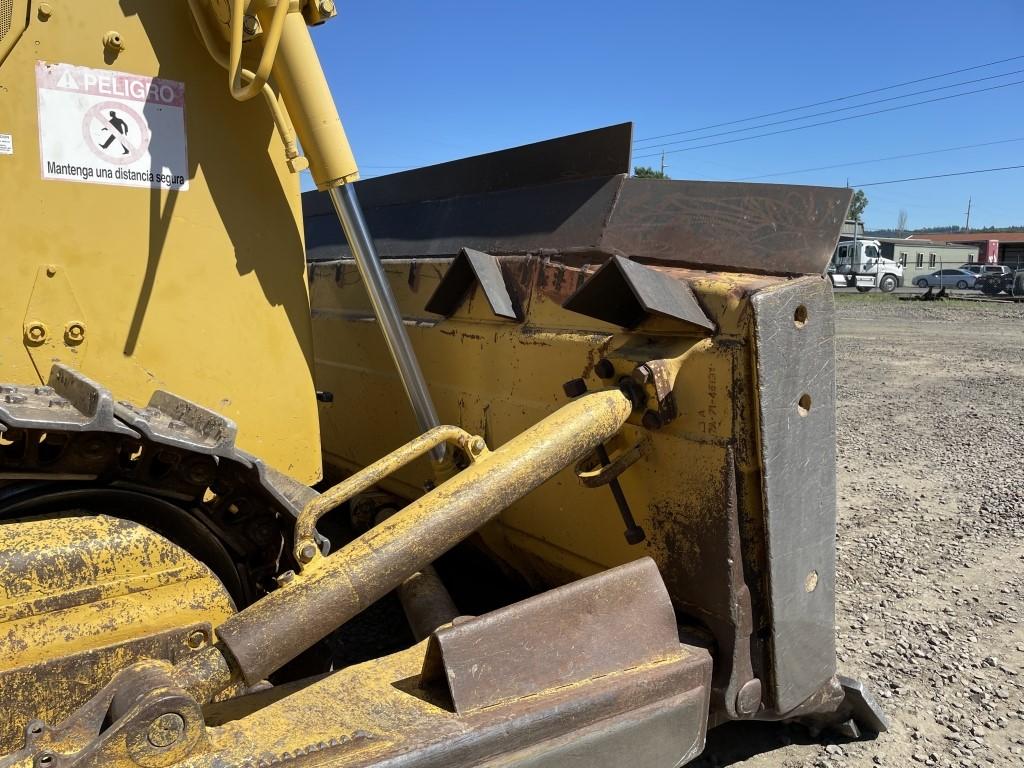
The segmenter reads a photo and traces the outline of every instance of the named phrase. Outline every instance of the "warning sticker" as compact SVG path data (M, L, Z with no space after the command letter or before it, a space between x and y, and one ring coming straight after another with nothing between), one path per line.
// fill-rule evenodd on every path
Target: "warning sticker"
M36 63L41 170L43 179L50 179L135 187L188 190L188 171L184 116L184 84L176 81L64 64Z
M13 140L12 135L8 134L0 133L0 155L13 155Z

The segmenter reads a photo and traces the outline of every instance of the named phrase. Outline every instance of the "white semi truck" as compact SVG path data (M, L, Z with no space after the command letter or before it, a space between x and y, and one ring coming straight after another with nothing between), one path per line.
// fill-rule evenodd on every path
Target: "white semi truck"
M876 287L883 292L891 292L902 283L904 267L896 261L881 257L881 244L878 240L864 239L840 240L827 270L835 288L854 287L863 292L867 292Z

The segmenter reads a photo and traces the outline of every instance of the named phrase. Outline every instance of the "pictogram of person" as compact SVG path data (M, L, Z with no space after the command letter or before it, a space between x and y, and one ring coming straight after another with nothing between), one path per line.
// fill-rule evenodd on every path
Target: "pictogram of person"
M105 150L109 148L114 141L128 136L128 125L124 120L117 116L116 111L112 110L109 113L109 118L108 123L116 132L111 134L104 143L100 144L100 148ZM124 155L129 155L129 149L126 143L122 139L121 144ZM109 128L104 128L103 131L109 131Z

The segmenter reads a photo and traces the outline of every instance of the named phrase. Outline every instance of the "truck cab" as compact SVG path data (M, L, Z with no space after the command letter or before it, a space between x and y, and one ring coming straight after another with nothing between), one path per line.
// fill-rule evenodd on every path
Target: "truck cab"
M839 242L828 268L829 275L835 288L855 287L862 292L867 292L876 287L883 292L892 292L903 280L904 268L898 262L882 257L881 243L877 240L854 239Z

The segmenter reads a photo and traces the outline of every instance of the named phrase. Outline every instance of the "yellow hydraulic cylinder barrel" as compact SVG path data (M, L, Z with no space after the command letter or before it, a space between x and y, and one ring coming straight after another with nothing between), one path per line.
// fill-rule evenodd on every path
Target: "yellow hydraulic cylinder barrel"
M325 190L358 179L358 170L352 151L305 21L300 13L291 12L287 14L272 73L295 129L304 153L309 161L313 179L318 189ZM270 28L274 8L266 8L258 13L264 28Z
M193 692L223 687L239 674L250 686L264 678L425 567L526 494L612 437L629 417L633 405L620 389L607 389L585 395L568 404L325 559L317 556L294 580L223 622L217 629L218 638L234 662L230 669L222 660L207 659L201 668L219 678L211 687L209 679L197 685L198 669L179 669L179 676Z

